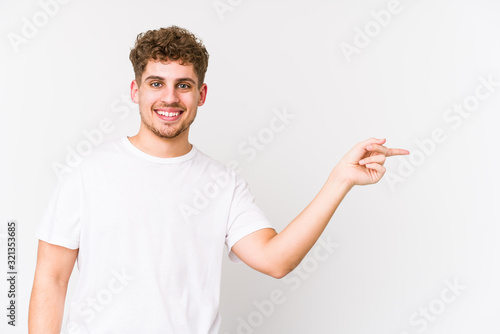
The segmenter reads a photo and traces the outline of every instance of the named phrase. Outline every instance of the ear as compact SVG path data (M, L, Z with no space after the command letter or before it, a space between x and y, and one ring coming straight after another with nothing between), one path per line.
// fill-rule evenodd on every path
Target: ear
M198 106L203 106L205 102L207 93L207 85L204 83L201 88L200 91Z
M139 88L137 83L136 80L133 80L130 87L131 89L131 99L134 103L138 104L139 102L138 93L139 95L138 90Z

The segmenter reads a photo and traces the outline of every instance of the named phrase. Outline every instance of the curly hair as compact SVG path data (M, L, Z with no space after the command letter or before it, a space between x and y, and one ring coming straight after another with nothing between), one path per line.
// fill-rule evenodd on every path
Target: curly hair
M178 61L183 65L192 64L197 75L200 88L203 83L208 64L209 55L201 40L189 31L183 28L176 26L171 26L167 28L161 28L157 30L150 30L144 33L140 33L137 37L134 48L130 52L129 58L132 63L136 80L139 86L144 71L149 60L161 61L165 61L169 60Z

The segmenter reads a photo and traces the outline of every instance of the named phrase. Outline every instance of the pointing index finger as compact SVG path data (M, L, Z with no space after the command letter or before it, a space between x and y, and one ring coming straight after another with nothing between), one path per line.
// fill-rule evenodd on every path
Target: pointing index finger
M408 150L396 148L389 148L387 151L386 155L387 157L391 156L400 155L407 155L411 153Z

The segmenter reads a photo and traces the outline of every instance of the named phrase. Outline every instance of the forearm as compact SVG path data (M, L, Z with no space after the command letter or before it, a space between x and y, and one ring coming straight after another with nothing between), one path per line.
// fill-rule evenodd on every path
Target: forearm
M301 261L318 240L327 225L341 202L353 186L346 180L339 177L335 168L330 175L327 181L320 191L307 207L279 233L269 240L266 246L266 257L273 260L272 266L275 266L280 274L277 276L283 276L294 269Z
M67 289L67 285L58 283L48 279L41 281L37 281L35 277L35 282L33 286L29 307L28 326L29 334L60 334L64 310L64 306Z

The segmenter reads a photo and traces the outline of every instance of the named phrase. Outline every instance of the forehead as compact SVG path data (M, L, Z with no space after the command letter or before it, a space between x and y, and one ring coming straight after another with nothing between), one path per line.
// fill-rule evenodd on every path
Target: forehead
M148 61L148 62L142 76L142 80L144 80L150 76L159 76L164 78L167 80L174 80L182 78L190 78L197 83L197 77L194 68L193 64L188 63L181 65L179 61L174 61L170 60L164 61L157 61L152 59Z

